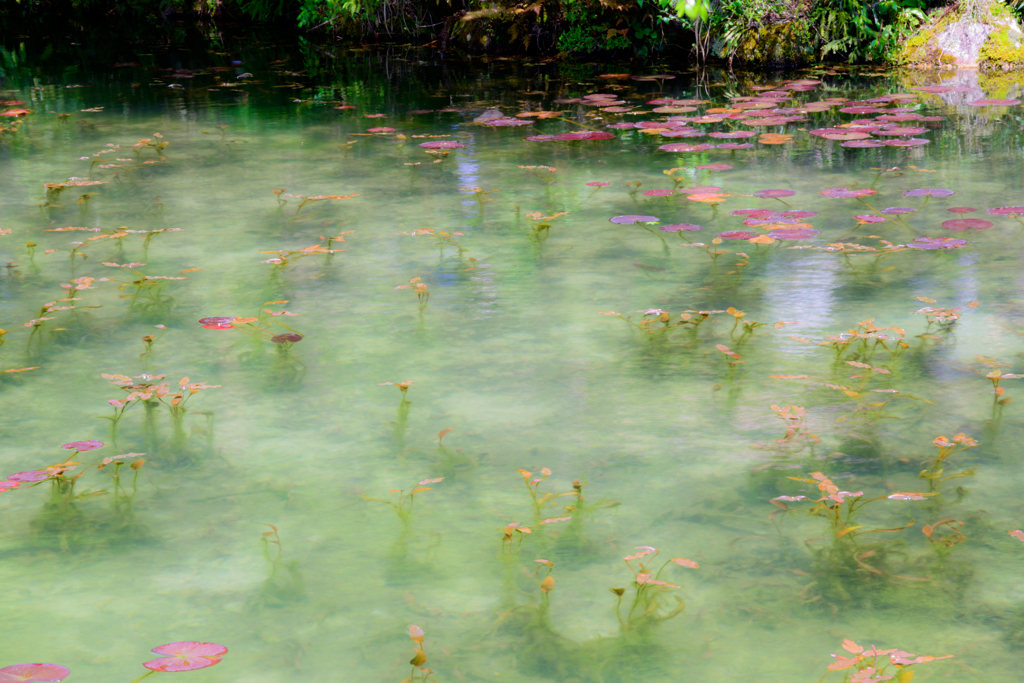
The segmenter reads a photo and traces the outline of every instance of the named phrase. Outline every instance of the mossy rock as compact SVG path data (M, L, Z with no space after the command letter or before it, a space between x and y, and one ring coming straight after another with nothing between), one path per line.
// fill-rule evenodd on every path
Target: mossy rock
M894 58L895 62L920 68L979 68L983 70L1007 70L1024 63L1024 32L1010 12L996 2L977 20L970 20L953 12L946 13L931 24L923 28L908 40Z
M739 61L764 64L790 64L803 63L812 59L814 55L809 29L804 21L792 21L758 28L745 33L736 48L733 57Z

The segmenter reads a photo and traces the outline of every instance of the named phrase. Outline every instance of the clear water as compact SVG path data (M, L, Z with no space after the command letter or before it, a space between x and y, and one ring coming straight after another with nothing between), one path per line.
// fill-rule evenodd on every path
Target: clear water
M1013 96L1020 83L953 77L973 92L921 95L907 107L947 120L932 124L921 148L846 149L804 131L866 116L821 112L788 126L788 144L680 155L657 151L670 140L629 130L610 141L530 143L521 138L658 116L586 117L597 110L551 102L595 92L619 92L640 109L653 96L723 101L783 77L632 82L611 91L598 66L445 62L430 55L316 54L304 64L286 48L255 46L232 68L233 54L149 55L147 65L61 70L20 51L5 53L4 97L35 111L0 143L0 229L0 284L1 368L40 367L1 376L0 466L5 474L62 463L64 442L98 438L109 445L84 457L146 451L131 519L115 512L104 472L86 471L75 491L108 493L79 499L64 522L45 514L49 483L0 493L0 584L5 588L0 664L47 660L70 667L74 681L133 681L152 646L179 640L214 641L231 649L221 665L187 675L194 681L401 680L410 674L410 623L425 629L429 665L441 681L818 680L843 639L956 658L920 667L916 681L1014 681L1023 624L1020 561L1024 547L1006 532L1022 526L1020 387L1005 379L1007 405L996 404L981 356L1023 372L1019 222L983 210L1022 202L1020 109L970 108L968 99ZM962 432L983 444L953 457L946 474L977 466L976 475L946 482L938 500L872 502L857 523L902 531L863 536L860 565L836 574L814 561L831 533L823 517L776 514L770 498L816 491L790 479L818 472L870 497L929 489L918 474L935 454L932 438ZM743 228L735 209L787 207L749 194L774 187L794 190L791 207L815 212L816 239L761 245L725 241L717 258L653 226L611 224L609 217L635 213L704 227L686 238L709 244L715 233ZM858 371L815 344L869 319L905 329L908 348L896 359L880 351L869 362L892 372L869 383L927 400L893 400L878 420L857 407L891 398L851 398L825 384L859 388ZM701 564L664 570L686 610L646 629L620 630L612 587L627 588L623 616L635 584L622 558L644 544ZM159 374L222 386L192 396L177 439L167 409L127 411L112 444L106 401L124 396L102 373ZM135 279L103 262L143 262L145 275L170 276L157 302L129 298L134 288L101 281L32 334L24 325L74 277ZM699 327L649 335L599 310L642 318L642 310L724 310L731 306L766 325L744 339L723 311ZM203 329L200 317L255 315L263 302L280 300L301 340L289 349L231 330ZM936 82L928 76L831 73L797 101L878 96ZM721 206L629 194L625 183L640 180L642 190L673 187L662 170L713 162L733 169L682 175L732 194ZM903 190L948 187L955 196L931 199L906 222L856 226L852 215L871 212L855 199L823 198L820 189L873 186L872 207L923 206ZM880 260L792 246L880 240L903 244L920 235L963 237L970 244L950 251L902 250ZM565 118L514 129L469 125L489 108L563 111ZM575 494L552 499L537 514L520 473L548 467L541 492L570 493L578 479L593 515L565 511ZM69 260L69 243L98 233L46 231L66 227L181 230L157 235L144 254L141 235L90 244ZM307 256L276 270L265 251L302 249L345 231L340 254ZM802 405L819 440L780 441L787 427L770 405ZM965 540L942 559L920 529L946 519L961 520ZM445 479L418 495L407 527L381 499L438 476ZM435 164L414 135L445 135L466 145ZM553 560L556 586L544 602L534 576L535 558ZM273 524L284 550L273 579L260 540ZM955 326L926 328L926 305L961 308ZM290 195L359 195L351 199L279 206L275 187ZM107 181L45 198L42 185L77 177ZM989 229L949 232L940 223L965 216L990 219ZM534 529L510 555L501 534L511 521ZM536 237L525 214L567 212ZM401 232L451 231L462 248ZM157 133L168 143L162 155L130 146ZM405 284L417 276L430 288L425 306ZM550 185L524 165L556 167ZM167 327L148 356L140 339ZM201 69L185 79L149 67ZM464 186L495 190L482 206ZM412 381L405 405L398 389L379 383ZM378 125L405 135L360 135ZM540 519L575 515L577 519L538 526ZM946 212L957 205L981 210L961 216ZM732 367L718 344L742 356Z

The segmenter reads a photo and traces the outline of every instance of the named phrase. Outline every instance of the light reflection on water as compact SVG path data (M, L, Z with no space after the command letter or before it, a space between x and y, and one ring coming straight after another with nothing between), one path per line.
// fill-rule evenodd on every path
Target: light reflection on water
M1021 526L1018 405L994 408L982 356L1022 371L1017 223L1000 217L955 252L900 252L869 269L867 258L804 250L726 242L718 260L665 232L607 222L615 214L645 214L705 226L691 242L743 227L729 210L782 207L749 194L765 188L790 187L793 207L817 211L818 246L849 233L862 204L817 195L823 188L872 184L879 168L905 168L876 181L877 207L910 205L900 192L917 186L955 189L909 219L922 234L938 237L949 206L993 207L1017 202L1019 132L1011 122L930 95L920 111L948 117L922 149L848 150L801 134L791 145L678 157L659 152L653 137L629 131L617 142L524 144L522 128L492 130L465 125L484 105L458 113L406 116L406 109L443 107L458 93L513 102L525 83L510 65L453 85L432 65L417 71L423 89L404 95L382 80L363 90L343 81L314 105L305 91L275 90L284 77L250 62L245 96L202 74L169 93L149 72L95 72L83 89L16 89L36 112L0 149L0 260L19 264L0 273L3 368L42 367L3 377L0 464L9 473L57 463L62 442L108 436L106 401L121 394L100 373L160 373L223 386L196 395L184 428L194 464L170 466L171 424L163 413L148 437L139 407L122 420L116 452L148 450L130 535L111 522L107 495L80 502L86 521L70 536L40 530L43 487L0 496L6 619L0 662L53 661L71 667L76 680L132 679L151 646L176 640L220 641L232 650L221 665L189 676L197 680L289 680L300 675L400 682L412 650L405 628L418 623L440 680L562 681L791 679L816 681L843 639L957 658L921 669L920 680L1013 681L1014 646L1021 638L1018 544L1005 533ZM888 529L916 520L894 545L903 576L851 591L823 590L805 541L825 534L819 519L775 517L768 498L807 491L785 477L823 471L843 488L876 495L918 489L934 436L960 432L984 442L955 461L956 470L980 465L961 498L938 510L925 503L884 501L866 511L863 523ZM855 372L816 343L868 319L905 328L910 348L896 361L880 355L870 362L892 372L877 384L920 398L893 403L891 418L867 423L851 415L855 403L824 384L856 386ZM701 563L700 570L672 569L686 611L634 639L621 637L610 588L631 585L621 558L643 544ZM84 307L45 326L30 345L24 324L73 277L115 277L101 262L142 261L146 275L187 276L162 290L174 301L132 310L114 282L81 293ZM82 205L72 187L45 208L41 184L89 174L89 157L109 144L129 145L158 131L169 144L159 165L92 171L109 182ZM715 314L696 334L648 335L597 311L724 310L732 306L766 325L745 339L726 313ZM279 301L304 339L289 350L232 331L202 329L202 316L255 315L262 302ZM629 180L651 189L669 186L663 168L727 162L733 170L686 177L737 194L720 207L627 194ZM93 233L44 232L63 226L183 230L158 235L143 257L139 238L88 248L89 259L68 263L67 242ZM574 495L557 498L537 516L517 468L536 471L552 469L541 490L569 494L578 479L594 515L540 527L541 518L565 516ZM905 91L914 81L830 76L808 99ZM919 528L944 518L961 520L967 540L940 564ZM261 251L302 249L350 229L336 255L303 258L276 275ZM770 406L803 405L820 444L779 444L787 427ZM926 330L918 296L962 308L963 318L949 334ZM408 528L378 498L438 476L445 480L418 494ZM469 142L436 165L411 136L448 134ZM533 527L517 559L502 559L502 529L512 521ZM535 557L556 563L547 623L533 572ZM283 558L270 582L260 540L269 523L279 528ZM300 195L359 194L355 199L278 207L272 189ZM533 239L525 213L571 212L552 221L546 239ZM397 235L420 228L462 233L459 251L426 235ZM900 243L914 236L887 222L860 228ZM379 124L411 137L349 137ZM431 295L422 311L407 283L418 276ZM556 182L547 185L525 165L553 165ZM167 326L148 359L139 339ZM482 208L465 186L498 190ZM574 86L545 98L605 90L608 85ZM694 88L681 77L667 95L692 97ZM412 381L407 403L386 382ZM570 130L562 121L542 121L541 132ZM716 102L744 89L713 86ZM357 111L333 109L341 92ZM732 367L716 343L741 355ZM595 179L613 183L589 196Z

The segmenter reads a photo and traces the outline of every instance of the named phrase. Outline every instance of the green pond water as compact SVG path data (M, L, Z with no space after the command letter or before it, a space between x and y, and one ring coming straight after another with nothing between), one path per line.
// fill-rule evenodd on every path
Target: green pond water
M761 76L680 73L662 82L600 79L618 66L446 61L430 53L294 52L286 46L141 54L127 64L63 67L13 43L4 52L0 98L31 111L0 142L0 369L37 368L0 375L0 472L5 476L65 462L64 443L94 439L107 445L77 455L75 499L50 503L51 481L0 492L0 665L48 661L71 669L70 681L133 681L153 647L174 641L216 641L231 650L218 666L180 675L191 681L401 681L410 675L410 624L423 628L429 667L438 681L818 681L844 640L954 659L914 666L915 681L1017 681L1024 630L1023 544L1007 533L1024 525L1020 494L1024 400L1017 379L1002 379L998 398L987 372L1024 372L1021 222L985 210L1024 203L1020 107L970 107L977 98L1012 98L1024 80L945 75L952 92L916 92L939 77L834 71ZM793 134L791 142L685 153L659 151L660 144L731 142L611 128L611 140L528 142L522 138L665 118L645 102L658 98L705 100L690 117L799 78L821 81L778 105L912 93L877 105L945 119L921 123L926 146L850 149L807 132L885 113L789 112L807 119L758 129L734 120L690 124L700 131L748 130ZM164 403L131 406L111 433L109 400L127 398L103 373L220 385L189 396L176 426ZM713 238L743 228L744 208L817 212L797 219L820 233L767 244ZM823 493L803 479L817 472L872 501L838 538L825 515L806 514ZM628 615L638 584L623 558L640 546L700 567L668 566L658 577L681 588L643 586L641 604ZM145 453L133 501L88 463L123 453ZM834 187L875 189L866 204L919 210L858 227L854 215L879 215L859 200L818 194ZM471 125L474 116L492 110L562 112L522 128ZM981 444L950 456L936 480L918 478L935 460L934 438L961 433ZM721 205L642 193L675 186L664 170L678 168L679 186L722 187ZM617 94L640 114L600 114L597 107L552 102L594 93ZM872 318L888 349L868 338L837 350L822 344ZM257 317L262 308L295 313L212 330L197 321L210 316ZM424 480L441 478L402 517L386 504ZM341 233L333 254L291 255L282 268L269 253L323 245ZM67 310L42 311L81 277L94 278ZM956 249L897 249L921 236L965 239ZM951 231L941 224L960 217L989 220L992 228ZM304 337L292 345L269 342L280 322ZM418 145L436 139L466 145L433 157ZM518 468L541 478L537 508ZM614 224L619 215L653 215L661 224ZM533 530L503 544L503 529L514 521ZM953 190L952 196L905 197L920 187ZM793 190L783 201L750 196L767 188ZM552 561L553 591L538 587L548 569L534 559ZM921 308L956 309L930 325ZM103 181L96 185L43 189L70 179ZM807 495L783 512L770 498ZM896 492L931 492L924 500L887 499ZM729 308L758 323L748 335ZM661 231L668 224L697 224L701 231ZM409 283L415 277L428 287L422 303ZM353 196L299 204L320 194Z

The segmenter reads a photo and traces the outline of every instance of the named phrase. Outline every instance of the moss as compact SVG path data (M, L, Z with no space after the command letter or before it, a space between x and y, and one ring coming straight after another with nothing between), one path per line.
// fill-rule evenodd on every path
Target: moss
M1015 45L1009 36L1009 27L1001 26L991 33L979 52L979 66L984 69L1002 68L1003 65L1016 65L1024 63L1024 43L1020 46Z
M807 61L812 55L809 27L806 22L801 20L767 26L747 32L738 43L734 54L735 58L742 61L765 63L797 63Z

